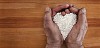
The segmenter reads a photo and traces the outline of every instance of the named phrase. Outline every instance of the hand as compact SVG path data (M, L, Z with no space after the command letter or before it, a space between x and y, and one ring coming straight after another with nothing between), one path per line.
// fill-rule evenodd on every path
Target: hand
M78 18L77 16L78 20L77 18L77 23L75 24L70 32L66 38L66 41L65 39L66 43L66 46L69 48L84 48L82 45L83 40L87 30L88 24L87 25L86 13L86 9L85 8L77 9L73 7L71 8L70 9L71 12L75 12L77 14ZM79 11L77 11L77 10L78 10ZM75 11L75 10L76 10L76 11Z
M61 46L62 42L63 38L62 40L62 36L58 27L55 23L54 24L52 20L51 13L52 13L50 8L48 7L47 6L45 15L44 20L44 27L47 38L47 43L46 48L55 48L56 47L57 48Z
M52 17L59 11L64 8L68 8L70 6L67 4L65 5L58 6L56 7L51 10L51 8L47 7L46 10L44 20L44 30L47 37L47 41L46 48L60 48L63 42L63 38L59 29L57 25L52 21Z

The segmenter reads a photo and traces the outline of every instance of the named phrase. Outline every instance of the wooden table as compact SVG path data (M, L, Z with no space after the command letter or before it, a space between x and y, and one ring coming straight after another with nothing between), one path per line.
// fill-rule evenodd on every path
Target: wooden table
M100 48L100 0L0 0L0 48L45 48L46 42L46 37L44 33L43 27L43 23L44 11L46 6L55 7L57 5L66 3L70 3L75 4L78 8L85 7L87 9L87 13L88 23L89 25L87 33L85 37L84 44L85 48Z

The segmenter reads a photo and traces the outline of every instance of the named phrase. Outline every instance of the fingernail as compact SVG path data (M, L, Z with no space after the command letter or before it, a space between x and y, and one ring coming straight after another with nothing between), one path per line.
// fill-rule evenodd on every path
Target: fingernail
M84 14L86 14L86 9L84 7L82 10L83 15Z
M46 7L46 11L49 11L51 9L48 7Z
M70 4L70 7L74 7L74 5L72 4Z
M69 4L65 4L66 7L69 7Z

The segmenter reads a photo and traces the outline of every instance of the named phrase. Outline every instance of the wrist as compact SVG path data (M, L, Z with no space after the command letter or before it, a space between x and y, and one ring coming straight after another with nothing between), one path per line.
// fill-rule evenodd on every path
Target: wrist
M54 43L52 44L46 44L46 48L61 48L61 45L63 44L58 44Z
M47 48L61 48L61 47L63 43L59 42L47 42L46 47Z
M46 46L46 48L61 48L62 44L63 43L47 43Z
M72 42L74 43L67 43L67 47L70 48L84 48L82 44L83 43Z
M48 39L47 42L48 45L62 45L63 44L63 40L52 40Z

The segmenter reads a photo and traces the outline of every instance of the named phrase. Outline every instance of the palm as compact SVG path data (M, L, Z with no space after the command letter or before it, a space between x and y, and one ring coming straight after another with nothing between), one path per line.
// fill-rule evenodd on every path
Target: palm
M69 44L70 47L68 48L72 47L73 48L73 46L70 46L73 44L74 46L74 48L80 48L80 46L83 48L82 43L87 30L87 26L88 28L87 24L86 13L87 12L82 10L86 10L84 8L79 11L77 17L78 15L77 23L75 24L70 32L66 38L66 40L65 40L68 46Z

